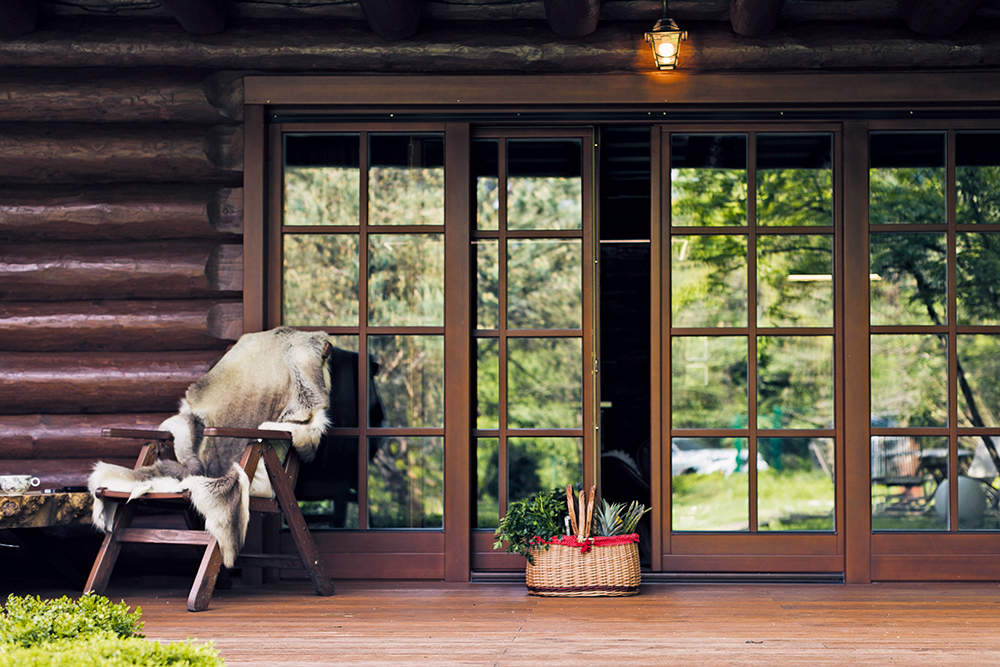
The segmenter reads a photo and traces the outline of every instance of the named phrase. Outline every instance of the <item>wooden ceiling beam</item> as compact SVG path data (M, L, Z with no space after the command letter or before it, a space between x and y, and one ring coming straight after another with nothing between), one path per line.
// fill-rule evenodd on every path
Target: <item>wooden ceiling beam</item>
M766 35L774 29L785 0L730 0L730 20L733 30L738 34L746 36L757 37Z
M982 4L982 0L907 0L904 4L903 9L909 29L921 34L936 36L948 35L958 30Z
M38 12L38 0L0 0L0 37L8 37L27 34L35 30Z
M199 35L216 34L224 31L226 26L227 12L227 0L159 0L159 4L173 16L188 33Z
M422 6L420 0L359 0L360 7L369 26L378 36L388 40L396 40L408 38L416 34L420 26Z
M544 6L547 22L554 33L560 37L575 38L587 36L596 30L600 14L601 4L600 0L544 0Z

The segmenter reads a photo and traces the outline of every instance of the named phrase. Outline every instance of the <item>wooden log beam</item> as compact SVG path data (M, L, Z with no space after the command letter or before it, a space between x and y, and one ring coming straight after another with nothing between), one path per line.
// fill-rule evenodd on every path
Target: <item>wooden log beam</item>
M225 30L227 13L227 0L159 0L159 4L169 12L187 32L197 35L217 34Z
M242 301L201 300L197 301L138 301L32 302L0 302L0 350L25 352L116 351L216 350L237 339L242 333Z
M903 9L909 28L915 32L926 35L941 36L950 34L960 29L972 15L982 5L982 0L904 0Z
M544 5L547 22L554 33L560 37L577 38L589 35L596 30L600 16L601 0L544 0Z
M217 188L212 186L151 184L142 186L81 186L66 188L0 188L0 243L22 243L65 240L112 241L174 239L178 238L220 240L233 238L243 232L243 188Z
M421 11L421 0L358 0L365 19L372 30L378 36L388 40L398 40L407 38L416 34L420 27Z
M238 293L242 287L242 246L233 244L217 245L193 242L152 242L117 246L54 243L34 246L0 245L0 301L63 301L83 299L172 299L217 298L225 292Z
M78 72L61 69L48 69L26 73L7 70L0 73L0 121L130 123L175 122L213 124L242 118L242 74L222 71L206 78L183 76L158 70L142 71L123 69Z
M454 73L553 73L650 71L653 65L642 36L651 23L603 23L585 40L554 40L547 25L519 24L517 31L485 32L465 24L434 24L404 42L373 42L368 28L289 25L295 22L237 25L209 40L192 40L178 44L177 34L146 23L116 22L116 30L79 18L70 26L46 23L45 38L0 40L0 67L59 67L71 63L78 67L177 67L346 73L447 71ZM778 26L766 40L750 40L735 34L729 24L684 24L691 36L684 46L682 69L693 71L778 71L882 68L906 70L947 67L956 69L1000 67L1000 39L993 23L969 24L956 36L930 40L918 38L907 27L866 23ZM475 44L477 48L455 48L456 44ZM89 39L81 44L78 35L87 34Z
M785 0L730 0L730 19L733 30L739 35L757 37L766 35L772 31L777 23L779 15Z
M158 413L124 414L50 414L6 415L3 419L3 428L0 432L0 459L54 459L70 457L79 458L130 458L134 461L143 442L124 438L110 438L102 436L101 431L105 428L140 429L154 429L174 412Z
M189 385L202 376L224 352L220 351L189 351L183 352L134 353L130 352L106 353L6 353L0 357L0 414L138 413L176 411L178 403Z
M0 0L0 37L8 37L28 34L35 30L38 12L38 0Z
M221 185L240 185L242 161L242 128L237 126L216 126L212 127L163 125L138 126L10 123L0 125L0 177L7 185L17 183L94 183L159 181L215 183Z
M0 474L31 474L40 478L41 483L38 489L61 489L68 486L86 486L88 478L98 457L88 458L80 458L68 456L66 458L37 460L9 459L0 459ZM118 458L101 458L107 462L132 468L135 462L135 456Z

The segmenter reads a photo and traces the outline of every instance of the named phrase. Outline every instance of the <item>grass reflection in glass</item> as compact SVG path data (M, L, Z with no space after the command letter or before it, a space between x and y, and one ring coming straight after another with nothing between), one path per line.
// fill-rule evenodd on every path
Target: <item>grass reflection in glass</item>
M834 441L830 438L760 438L757 443L760 456L769 463L767 469L758 470L757 486L758 504L758 530L774 531L802 530L827 531L834 530Z

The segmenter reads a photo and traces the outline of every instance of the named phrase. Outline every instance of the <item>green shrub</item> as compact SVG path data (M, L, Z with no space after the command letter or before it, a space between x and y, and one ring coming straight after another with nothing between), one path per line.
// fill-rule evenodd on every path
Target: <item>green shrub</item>
M191 641L171 643L167 645L145 640L142 633L141 608L131 613L125 603L113 604L105 597L85 594L78 601L65 597L49 600L28 596L24 597L10 596L0 612L0 667L159 667L221 667L225 664L211 644L195 645Z

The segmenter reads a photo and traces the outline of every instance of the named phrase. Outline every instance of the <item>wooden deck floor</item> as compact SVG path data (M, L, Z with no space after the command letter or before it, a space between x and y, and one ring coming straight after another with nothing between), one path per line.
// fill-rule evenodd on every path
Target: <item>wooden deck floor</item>
M1000 663L1000 586L993 583L835 585L831 584L645 584L639 597L559 599L528 597L523 586L500 584L379 584L339 583L335 597L318 598L307 585L297 585L217 591L209 611L196 614L185 611L186 591L176 586L125 589L113 586L107 595L141 607L147 637L167 642L191 638L213 641L229 666L282 667L325 665L603 665L991 665ZM38 590L43 596L63 593Z

